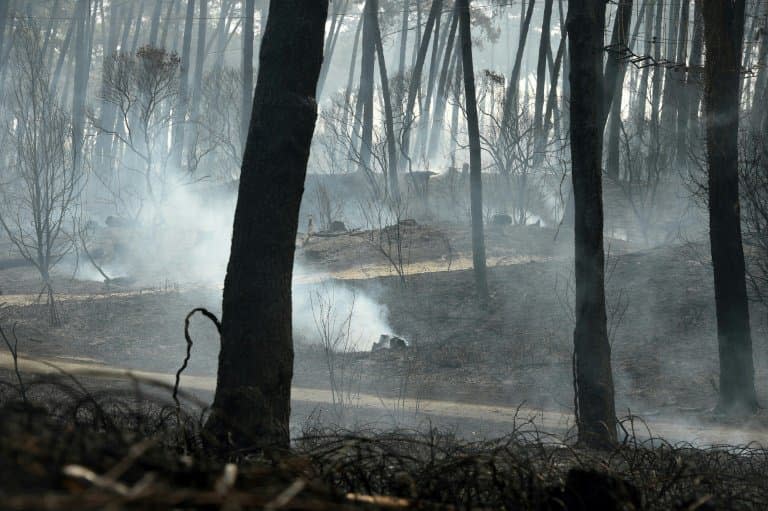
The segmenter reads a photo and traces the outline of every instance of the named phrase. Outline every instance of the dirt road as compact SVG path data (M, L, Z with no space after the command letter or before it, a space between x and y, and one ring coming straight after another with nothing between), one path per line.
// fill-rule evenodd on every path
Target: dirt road
M350 405L362 411L388 413L396 409L404 415L419 416L430 419L437 419L444 424L450 424L452 420L494 423L503 430L505 425L522 424L555 435L562 435L572 427L574 418L571 414L521 407L492 406L440 400L400 400L368 394L357 394ZM754 442L763 445L768 445L768 431L764 430L675 421L670 418L650 417L645 419L645 424L636 422L638 438L649 438L649 433L670 442L689 442L701 446L725 444L738 445ZM172 386L174 382L174 375L138 370L128 370L102 365L86 359L67 359L63 358L35 359L19 357L19 369L24 374L55 374L61 371L80 377L118 381L137 381ZM293 401L298 405L329 405L334 401L330 390L295 387L291 390ZM181 388L194 395L209 397L215 388L215 378L183 375L181 379ZM0 353L0 369L13 369L13 360L8 353Z

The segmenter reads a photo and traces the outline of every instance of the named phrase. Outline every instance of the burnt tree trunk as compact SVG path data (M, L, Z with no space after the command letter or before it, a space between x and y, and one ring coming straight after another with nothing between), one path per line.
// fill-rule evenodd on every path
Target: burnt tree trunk
M707 50L705 69L705 111L711 248L714 277L720 368L718 409L726 413L753 412L757 407L754 380L754 370L745 277L745 265L741 234L738 174L739 87L745 1L704 0L703 7L705 46Z
M398 179L398 161L397 142L394 129L394 117L391 100L388 77L382 38L378 17L378 8L376 8L372 19L377 59L379 66L382 96L384 107L384 117L387 141L388 159L388 188L391 199L400 202L400 193ZM377 4L379 0L368 0Z
M406 109L404 115L404 131L402 135L402 144L401 150L404 156L410 156L410 132L414 118L414 111L421 84L421 79L426 58L427 53L437 17L442 8L444 0L434 0L428 16L423 36L419 45L415 63L408 89Z
M300 203L302 197L311 141L317 116L315 93L321 65L328 1L281 0L272 3L260 54L260 64L249 132L244 154L234 223L231 253L224 286L220 353L217 386L208 429L221 439L230 438L236 448L259 447L288 448L291 385L293 365L291 282Z
M546 56L550 49L551 44L550 39L550 26L553 3L554 0L545 0L545 4L542 23L542 31L540 41L536 79L536 90L534 112L535 163L539 164L543 159L543 153L546 142L546 134L544 130L544 105L546 78Z
M535 0L528 0L529 2L527 11L520 30L519 40L514 63L510 76L506 92L502 121L502 129L505 129L509 124L512 115L517 115L517 111L519 87L519 79L526 42L534 7Z
M609 54L605 66L605 86L606 90L603 114L603 121L607 126L608 145L606 163L606 176L616 181L619 177L620 166L619 143L619 134L621 126L621 105L623 97L623 86L626 69L626 62L622 60L619 54ZM629 31L631 23L633 0L627 0L620 3L616 13L616 17L610 46L621 48L630 46Z
M361 69L358 99L358 108L362 115L362 129L360 145L360 164L365 171L369 171L372 154L374 111L374 87L375 51L374 24L376 20L378 0L367 0L364 7L363 18Z
M473 267L478 297L485 302L489 296L487 283L482 201L481 150L474 73L470 21L469 0L457 0L457 6L458 10L466 109L470 155L470 201L473 259Z
M570 46L570 83L571 89L570 126L575 218L575 301L576 323L574 334L574 377L577 427L580 442L592 447L607 447L616 443L614 392L611 365L611 351L607 333L604 281L603 219L601 169L603 133L604 86L602 64L605 0L571 0L569 7L567 27Z

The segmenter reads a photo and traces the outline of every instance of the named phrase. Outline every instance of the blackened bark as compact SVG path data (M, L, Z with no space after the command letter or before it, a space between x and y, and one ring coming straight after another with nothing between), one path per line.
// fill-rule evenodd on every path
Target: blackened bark
M656 154L660 145L659 122L659 114L661 102L662 80L664 69L662 66L654 66L654 74L652 80L652 90L651 111L650 130L651 138L649 160L656 158ZM655 37L659 40L662 38L661 31L663 15L663 0L658 0L654 30ZM661 45L658 41L655 46L654 58L658 61L661 59Z
M617 440L610 346L607 333L604 280L603 214L601 172L603 129L604 88L602 62L605 0L570 0L567 27L570 46L570 81L572 96L570 106L570 126L575 218L575 298L576 324L574 332L574 380L577 408L576 413L579 441L591 447L604 447L614 445Z
M607 177L615 180L619 179L620 164L619 151L619 134L621 126L621 106L623 98L623 85L626 72L626 62L620 58L618 54L609 54L605 67L605 78L606 96L604 106L604 122L608 121L606 126L608 139L607 147L606 170ZM629 33L632 13L633 0L625 0L620 3L617 10L611 44L620 47L630 47ZM638 19L638 23L642 20Z
M671 68L665 70L664 75L664 82L661 111L661 122L660 129L664 132L665 140L673 141L675 135L678 103L677 105L677 97L679 92L677 71ZM681 7L682 0L669 0L669 13L667 21L667 36L666 54L664 57L671 61L676 60L677 46L677 30L679 22ZM668 147L673 147L671 143Z
M432 6L429 13L426 24L424 34L419 47L414 68L411 77L408 93L406 108L404 115L404 132L402 136L402 153L409 156L410 146L410 131L414 116L414 109L421 83L421 79L427 52L438 13L442 10L443 0L433 0Z
M362 129L360 147L360 163L364 169L369 169L372 153L373 120L374 116L373 108L374 104L373 97L374 89L375 47L374 26L378 9L378 0L366 0L363 16L364 22L362 36L362 50L361 69L358 100L358 107L362 115Z
M686 70L682 69L680 73L674 77L676 81L677 125L675 130L676 138L676 144L675 151L677 164L682 166L686 163L688 155L687 150L688 133L687 126L689 116L688 111L689 103L686 96L687 92L683 86L687 78ZM684 64L687 60L688 44L687 45L690 8L688 1L684 1L681 7L677 54L677 62Z
M601 111L603 125L605 125L617 88L623 86L619 79L624 79L621 70L624 63L617 53L609 53L606 60L604 76L605 78L603 107ZM626 47L629 43L629 30L631 21L633 0L622 0L619 4L615 17L613 30L611 40L611 46L618 47Z
M489 297L487 280L482 201L482 172L480 136L474 74L470 21L469 0L457 0L461 46L466 109L470 155L470 201L472 236L473 262L473 268L477 293L480 300L486 301Z
M519 79L526 42L534 7L535 0L529 0L527 11L521 27L519 40L514 65L508 82L504 105L502 121L502 130L508 126L512 115L517 115L517 101L519 90Z
M243 160L233 231L232 246L224 287L221 341L217 387L208 428L219 438L232 440L234 448L265 447L289 448L290 397L293 363L291 287L299 208L303 192L310 146L317 115L315 93L321 65L328 1L281 0L272 3L260 54L260 64L248 137Z
M753 412L757 407L754 380L754 370L745 277L745 267L741 233L738 176L739 81L744 21L744 0L729 2L718 0L703 0L703 8L705 44L707 49L705 71L705 105L711 251L713 264L720 364L719 409L726 413Z
M382 97L384 106L385 120L385 127L387 140L388 160L388 187L390 196L396 201L400 201L400 195L398 179L398 161L397 142L394 129L394 118L391 100L388 77L382 38L378 18L378 9L376 9L374 18L372 18L377 59L379 66Z
M641 71L641 75L639 85L637 89L636 98L634 106L634 112L632 116L637 131L641 134L644 128L649 76L651 66L645 66ZM648 4L653 0L644 0L647 7L645 21L644 34L645 42L643 54L647 56L651 54L652 44L652 33L654 12L652 6Z
M540 41L536 79L536 92L534 110L534 119L535 161L540 163L543 159L543 151L546 144L544 128L544 99L546 80L546 56L550 51L550 26L553 4L553 0L545 0L545 4L542 22L542 31Z
M451 64L456 44L455 39L458 26L458 17L454 8L453 20L444 53L440 76L434 103L432 119L432 125L429 136L427 155L428 160L433 157L437 149L441 131L443 128L445 108L447 101L447 90L450 73Z

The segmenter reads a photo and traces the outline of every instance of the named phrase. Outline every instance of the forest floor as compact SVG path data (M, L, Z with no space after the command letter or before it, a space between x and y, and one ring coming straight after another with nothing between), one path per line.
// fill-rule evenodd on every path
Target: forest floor
M327 281L383 306L374 312L389 331L408 340L409 349L368 352L376 337L361 340L365 351L345 353L333 359L337 388L330 386L328 358L310 329L297 334L294 384L306 398L296 405L296 432L321 410L326 419L341 422L391 422L412 427L440 416L457 419L461 432L497 435L508 421L500 419L518 408L554 416L561 430L567 429L573 401L571 363L572 310L571 232L537 227L488 227L487 236L491 301L480 305L474 294L469 231L460 226L443 224L402 226L396 238L385 232L353 232L335 236L313 236L297 250L296 294L304 294ZM750 421L733 423L710 413L717 396L717 356L711 271L705 243L676 244L645 250L620 240L609 239L607 295L618 412L646 418L650 424L677 424L673 439L718 443L747 443L754 440L768 444L768 414L762 411ZM21 355L55 363L140 370L168 377L176 372L186 351L182 323L187 312L201 305L220 315L220 286L151 273L118 288L95 281L78 280L61 271L55 283L62 326L48 327L45 303L38 303L39 282L32 267L4 263L0 258L2 290L0 324L7 332L15 325ZM210 394L219 354L215 328L198 317L192 321L193 355L185 375L204 379L199 389L204 399ZM758 393L762 403L768 399L768 368L765 311L756 304L752 313ZM440 411L435 403L452 403L453 409ZM473 411L456 403L485 407ZM363 321L372 312L358 309ZM381 405L378 415L373 412L377 400Z

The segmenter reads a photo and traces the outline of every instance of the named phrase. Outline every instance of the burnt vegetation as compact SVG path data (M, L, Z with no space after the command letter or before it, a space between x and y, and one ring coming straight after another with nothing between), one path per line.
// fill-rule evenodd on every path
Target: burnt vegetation
M0 510L137 509L296 509L760 510L768 506L768 415L763 408L768 380L768 6L766 0L139 0L0 0Z

